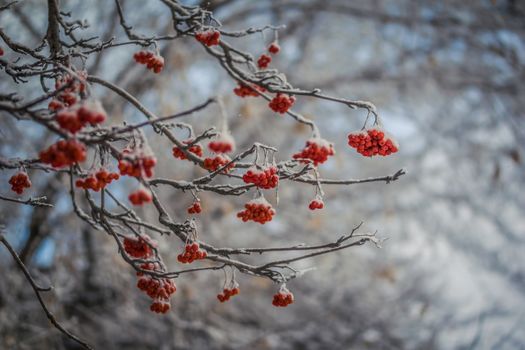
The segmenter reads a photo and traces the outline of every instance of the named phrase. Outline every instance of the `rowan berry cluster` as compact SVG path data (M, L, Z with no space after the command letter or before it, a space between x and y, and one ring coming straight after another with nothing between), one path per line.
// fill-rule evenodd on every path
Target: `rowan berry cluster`
M258 97L259 95L260 94L256 91L264 92L267 90L266 89L255 84L247 85L243 83L239 82L238 85L233 91L237 96L242 97Z
M83 179L78 179L75 183L76 187L86 189L90 189L97 192L104 188L114 180L118 180L120 174L109 172L103 168L94 174L90 174L87 178Z
M233 288L224 288L222 292L217 295L217 299L222 303L229 300L231 297L236 295L240 293L240 290L237 286Z
M177 260L182 263L191 263L196 260L206 259L205 258L207 257L207 252L201 249L200 248L199 244L196 242L194 242L190 244L186 244L185 247L184 253L180 254L177 256Z
M272 57L268 55L264 54L263 54L258 58L257 63L258 67L261 69L265 69L268 67L272 60Z
M158 55L151 51L142 50L134 54L134 59L137 63L141 64L146 65L147 68L155 73L160 73L164 67L164 59L162 56Z
M150 311L157 313L166 313L170 308L170 296L176 292L176 286L173 281L165 278L158 278L146 275L142 272L137 272L138 279L137 286L140 290L145 292L153 301L150 307ZM156 264L152 263L145 263L139 266L144 270L155 271L157 273Z
M32 184L26 172L19 172L11 177L8 182L11 186L12 191L16 192L18 194L22 194L25 188L30 188Z
M142 205L146 203L151 203L152 201L152 196L151 192L143 188L141 188L131 193L128 198L129 200L132 204L137 206Z
M323 139L316 137L317 138L312 138L307 141L305 147L302 151L295 154L293 156L294 159L310 159L314 164L316 166L323 163L327 160L329 156L332 156L336 153L331 143Z
M279 176L277 174L277 168L274 166L270 166L264 168L260 170L255 167L250 167L247 171L243 176L243 181L248 184L251 183L255 184L258 187L264 189L270 189L275 188L278 184L279 180Z
M48 106L49 110L56 111L74 105L78 100L78 95L84 93L86 88L85 80L87 76L87 72L82 71L76 73L76 78L69 74L66 74L58 78L55 83L55 89L60 90L61 88L61 92L55 98L51 100Z
M226 133L220 133L216 139L212 141L209 142L208 145L209 150L215 153L228 153L234 151L235 147L235 142L233 138L230 134Z
M280 47L277 42L272 42L268 47L268 52L272 54L278 54L280 51Z
M187 151L192 153L199 157L202 157L203 153L202 146L198 144L194 144L187 148ZM180 149L176 146L175 145L172 149L172 153L174 157L182 160L186 160L187 156L183 153L181 149ZM190 143L194 141L190 139L191 140L187 140L183 141L184 144L189 145Z
M263 197L249 201L245 205L245 210L241 211L237 213L237 217L241 219L244 223L250 220L257 222L261 224L271 221L276 212L271 205Z
M61 128L75 134L87 125L95 126L104 122L107 117L103 108L97 100L92 102L86 103L78 108L60 110L56 115L55 119Z
M215 171L220 168L231 162L231 159L226 155L223 155L219 154L212 158L210 157L205 158L203 164L204 168L210 171ZM227 173L231 171L235 166L235 163L230 163L224 170L223 168L223 172Z
M324 202L320 199L315 199L311 201L309 205L309 209L313 211L314 210L319 209L323 209L324 207Z
M187 208L187 212L190 214L197 214L201 213L202 209L200 202L201 201L195 201L191 206Z
M209 47L211 46L218 45L220 41L220 32L216 30L206 30L208 31L204 31L196 33L195 36L196 40Z
M142 259L147 259L153 255L153 248L157 246L157 243L151 239L148 235L142 235L138 238L134 237L125 237L123 241L124 250L130 257Z
M86 148L84 144L74 139L70 139L66 140L61 140L51 146L47 149L39 153L39 157L42 162L46 164L51 164L53 167L58 168L71 165L79 162L83 162L86 158Z
M133 152L127 149L123 151L122 159L119 160L118 165L119 170L121 175L126 175L136 177L153 177L153 169L157 162L155 157L148 155L143 154L143 152Z
M386 156L397 152L399 147L396 141L387 135L384 131L379 128L374 128L362 131L348 134L348 145L356 149L358 153L362 154L364 156L371 157L377 155Z
M286 113L293 105L297 99L293 96L287 95L280 93L278 93L269 103L269 107L275 112L282 114Z
M277 307L286 307L294 302L294 295L285 288L281 288L281 290L273 296L273 299L272 304Z

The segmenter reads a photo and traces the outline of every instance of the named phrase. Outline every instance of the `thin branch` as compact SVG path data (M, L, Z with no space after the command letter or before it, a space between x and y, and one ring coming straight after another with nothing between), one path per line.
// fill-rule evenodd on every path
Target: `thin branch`
M18 255L13 248L5 238L3 234L4 233L0 233L0 241L7 249L12 256L15 261L23 272L24 275L30 284L41 306L50 322L61 332L69 338L81 345L84 349L93 350L91 346L81 339L64 328L56 319L52 312L48 309L43 300L40 294L41 291L46 291L49 289L44 289L38 286L32 277L24 264L21 260Z

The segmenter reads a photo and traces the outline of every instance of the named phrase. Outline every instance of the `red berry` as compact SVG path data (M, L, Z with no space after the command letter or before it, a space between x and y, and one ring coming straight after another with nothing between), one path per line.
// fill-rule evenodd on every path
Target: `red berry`
M349 146L356 149L358 153L362 154L364 156L371 157L377 155L386 156L398 151L399 146L395 140L379 128L372 128L364 131L351 133L348 136L348 142Z
M233 92L238 96L241 97L258 97L259 95L260 94L256 91L264 92L267 90L266 89L257 85L253 84L249 86L244 84L245 83L238 82L238 87L234 88Z
M209 47L210 46L218 45L220 41L220 32L216 30L206 30L208 31L204 31L196 33L195 36L196 40Z
M272 60L271 56L264 54L262 55L261 55L257 61L257 64L260 69L265 69L268 67Z
M270 54L275 54L279 53L280 49L280 46L276 43L278 42L274 42L270 44L268 48L268 52L272 53Z
M269 103L269 107L275 112L282 114L286 113L293 105L295 102L295 97L278 93Z
M302 151L295 154L293 156L294 159L301 159L305 162L304 160L311 160L314 164L316 166L323 163L327 160L329 156L332 156L336 153L331 143L323 139L317 137L308 140L305 147Z
M23 171L16 174L11 177L8 182L11 186L11 188L14 192L18 194L22 194L25 188L30 188L32 184L26 172Z
M250 220L257 222L261 224L271 221L276 212L270 204L263 197L249 201L245 205L245 210L241 211L237 213L237 217L241 219L244 223Z
M147 69L151 70L155 73L160 73L164 67L164 58L161 56L154 53L150 51L140 51L135 53L133 57L137 63L141 64L146 65Z
M243 181L246 183L253 183L258 187L264 189L270 189L275 188L278 184L279 180L279 176L277 174L277 168L274 166L270 166L259 170L255 167L250 167L247 171L243 176Z

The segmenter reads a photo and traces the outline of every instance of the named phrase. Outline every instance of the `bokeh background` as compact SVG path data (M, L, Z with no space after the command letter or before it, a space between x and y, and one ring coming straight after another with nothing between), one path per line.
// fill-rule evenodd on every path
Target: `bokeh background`
M337 155L321 167L322 177L340 179L387 175L405 167L408 174L391 184L374 183L344 187L324 186L326 209L312 213L306 208L315 188L283 181L279 191L278 216L265 226L240 222L234 215L251 194L240 198L201 194L204 210L198 223L202 239L216 245L237 247L329 242L364 221L363 230L387 239L380 250L370 244L299 263L297 268L316 268L288 284L297 301L285 310L270 306L277 286L267 280L238 275L242 294L222 305L215 298L223 283L222 272L207 272L179 277L172 311L163 317L148 311L148 298L135 287L134 272L120 259L113 239L86 226L72 213L65 176L30 171L32 196L45 195L56 205L54 211L0 202L0 221L6 228L7 236L39 282L55 286L44 298L60 321L99 349L525 349L525 167L524 162L525 124L525 5L515 0L440 1L392 0L353 1L339 0L210 0L201 3L213 10L226 29L237 30L266 24L287 25L278 35L282 51L273 62L296 87L321 89L328 94L375 102L386 128L401 143L400 152L387 158L363 159L346 145L347 134L362 127L367 112L308 98L298 98L297 110L316 121L323 137L335 143ZM192 38L160 44L167 65L162 75L148 74L131 60L135 47L114 48L87 59L87 71L113 82L131 92L159 116L183 110L220 93L224 98L231 128L240 150L257 141L279 147L279 160L287 158L302 147L310 132L289 118L275 116L262 99L241 99L231 94L235 84ZM0 349L74 349L78 348L50 326L24 278L4 249L0 249ZM56 138L34 124L0 114L0 157L33 157ZM45 1L23 0L10 12L0 13L0 26L15 39L35 46L45 34L47 13ZM73 1L62 1L63 11L71 11L73 19L85 18L90 24L84 36L123 37L112 0ZM170 14L157 1L123 0L127 21L143 34L170 33ZM185 180L203 174L201 170L171 157L171 145L148 130L149 142L158 159L158 176ZM96 87L94 92L108 110L112 123L141 120L141 116L119 97ZM185 208L192 202L192 195L166 189L162 195L175 219L185 220ZM199 132L219 123L219 109L215 105L186 119ZM176 238L152 236L160 242L161 252L169 267L177 266L175 258L183 246ZM0 89L29 97L39 95L38 82L18 86L0 71ZM236 45L258 56L274 37L258 34L234 41ZM0 172L1 193L8 194L9 171ZM124 197L133 184L123 180L113 189ZM141 214L155 221L155 213L145 210ZM275 203L273 192L268 199Z

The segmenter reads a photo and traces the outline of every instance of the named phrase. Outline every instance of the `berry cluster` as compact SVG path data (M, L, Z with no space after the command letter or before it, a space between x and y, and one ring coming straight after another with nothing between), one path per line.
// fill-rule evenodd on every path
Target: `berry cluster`
M243 83L239 82L238 87L234 88L233 92L238 96L241 97L258 97L259 95L260 94L256 91L264 92L267 90L266 89L255 84L251 84L250 86Z
M278 42L274 42L270 44L268 48L268 52L272 54L278 54L280 51L280 46L276 43Z
M154 241L147 235L144 235L137 238L125 237L123 241L124 251L130 256L134 258L146 259L152 256L153 252L153 247L156 247L157 243Z
M294 96L285 95L285 94L278 93L269 103L269 107L275 112L282 114L286 113L293 105L294 104L296 100Z
M104 169L100 169L97 173L89 175L86 179L78 179L75 183L76 187L86 189L90 189L97 192L104 188L114 180L119 180L119 174L110 172Z
M62 110L58 112L55 119L61 128L75 134L88 124L95 126L105 121L107 117L103 108L98 101L93 101L95 102L86 103L79 108L66 110Z
M137 272L138 279L137 286L140 290L144 291L153 301L150 307L150 311L157 313L166 313L171 307L169 298L176 292L176 284L171 280L163 278L156 278L146 275L142 272ZM157 271L154 263L146 263L139 266L144 270Z
M208 31L204 31L196 33L195 36L196 40L209 47L211 46L218 45L220 41L220 32L216 30L206 30Z
M86 86L84 82L87 76L87 72L83 71L81 72L77 72L77 77L74 77L68 74L63 75L57 79L55 85L55 89L62 89L60 93L55 98L51 100L48 106L49 110L56 111L66 107L70 107L76 103L78 98L78 94L84 93Z
M270 166L259 170L254 167L249 168L243 176L243 181L248 184L251 183L255 184L258 187L264 189L270 189L275 188L278 184L279 180L279 176L277 174L277 168L274 166Z
M233 288L224 288L222 293L221 293L217 295L217 299L222 303L229 300L231 297L236 295L240 293L240 290L237 286Z
M323 209L324 207L324 202L320 199L315 199L311 201L309 205L309 209L313 211L314 210L319 209Z
M195 201L191 206L187 208L187 212L190 214L197 214L201 213L202 209L200 202L201 201Z
M136 177L143 177L141 176L149 177L153 177L153 168L156 164L156 158L152 156L144 155L140 153L138 154L134 154L127 150L123 150L123 156L125 155L126 159L119 160L118 165L119 170L121 175L126 175Z
M241 219L244 223L250 220L257 222L261 224L271 221L276 212L271 205L263 197L249 201L245 205L245 210L241 211L237 213L237 217Z
M177 260L182 263L191 263L196 260L198 260L205 259L207 256L207 252L201 249L199 245L196 241L191 244L186 244L185 247L184 253L177 256Z
M209 150L215 153L228 153L234 151L235 147L235 142L231 135L227 133L220 133L217 138L217 139L212 141L208 143L208 146Z
M202 157L203 153L202 147L198 144L195 144L191 146L186 150L194 154L199 157ZM182 160L186 160L187 156L183 153L181 149L180 149L176 146L175 145L172 149L172 153L174 157ZM187 145L191 143L194 140L186 140L182 142Z
M32 184L26 172L19 172L11 177L8 182L11 186L12 191L16 192L18 194L22 194L25 188L30 188Z
M273 299L272 304L277 307L286 307L294 302L294 295L285 288L281 288L281 290L273 296Z
M86 158L86 148L84 144L74 139L67 140L61 140L54 144L44 151L40 152L39 157L42 162L47 164L51 164L53 167L57 168L71 165L78 162L83 162Z
M371 157L377 155L386 156L397 152L399 146L395 140L388 136L385 132L378 128L373 128L360 132L350 133L348 136L348 145L356 149L358 153L362 154L364 156Z
M261 69L265 69L268 67L272 60L272 57L268 55L264 54L263 54L258 58L257 63L258 67Z
M210 171L215 171L220 168L231 162L231 159L226 155L222 155L220 154L218 155L217 155L213 158L208 157L204 159L204 163L203 164L204 168ZM235 163L230 163L224 170L223 168L223 172L227 173L232 170L235 166Z
M329 156L332 156L336 153L331 143L323 139L316 137L308 140L305 147L302 151L295 154L293 156L294 159L310 159L314 164L316 166L323 163L327 160Z
M131 203L136 206L141 205L152 202L152 197L151 193L147 190L143 188L141 188L131 193L128 198Z
M154 52L142 50L134 54L134 58L137 63L146 65L147 69L151 70L155 73L160 73L164 66L164 59L161 55L156 55Z

